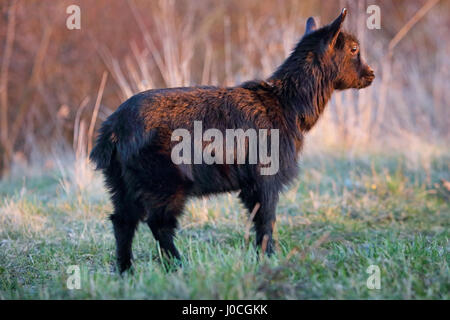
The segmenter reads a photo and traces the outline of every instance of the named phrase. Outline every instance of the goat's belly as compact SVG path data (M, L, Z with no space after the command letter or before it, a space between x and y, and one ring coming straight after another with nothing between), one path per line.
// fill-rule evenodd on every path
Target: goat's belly
M216 165L218 164L211 165L201 164L201 165L192 165L192 184L190 190L190 194L197 196L220 193L235 191L240 190L240 185L238 177L236 174L236 168L232 165Z

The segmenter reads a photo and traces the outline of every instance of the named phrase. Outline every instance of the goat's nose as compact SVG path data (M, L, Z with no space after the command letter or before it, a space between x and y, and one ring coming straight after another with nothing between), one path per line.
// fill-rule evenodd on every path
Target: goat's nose
M374 70L369 66L367 66L367 69L368 73L374 75Z

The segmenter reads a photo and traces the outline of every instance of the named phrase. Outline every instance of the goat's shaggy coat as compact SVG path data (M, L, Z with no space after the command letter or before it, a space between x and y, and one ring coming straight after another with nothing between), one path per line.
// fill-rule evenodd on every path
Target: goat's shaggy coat
M190 197L240 190L239 197L250 212L256 208L253 219L256 232L256 243L269 254L273 251L272 232L276 217L275 213L280 191L297 176L297 159L303 143L304 134L312 128L320 116L334 89L361 88L369 86L374 77L373 71L360 59L357 39L340 29L347 13L345 8L339 17L331 24L317 30L313 17L308 19L305 34L288 58L269 79L249 82L231 88L197 87L151 90L137 94L126 101L104 122L90 158L104 174L114 207L114 212L111 216L117 244L117 255L120 272L130 268L132 256L131 248L133 235L140 220L146 222L165 253L175 258L181 258L173 242L178 217L182 212L186 199ZM184 128L192 132L194 121L202 121L203 129L216 128L223 132L227 129L279 129L279 172L273 175L260 175L261 164L185 164L177 166L171 161L171 150L175 143L170 140L174 129Z

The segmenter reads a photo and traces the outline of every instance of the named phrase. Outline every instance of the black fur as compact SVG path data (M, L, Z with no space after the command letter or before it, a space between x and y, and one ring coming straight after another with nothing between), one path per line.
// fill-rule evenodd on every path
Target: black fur
M256 232L256 243L270 255L273 251L272 231L276 218L275 214L279 193L297 174L297 158L302 146L304 134L314 126L335 89L362 88L370 85L374 77L373 71L362 61L357 51L353 51L358 45L356 38L340 29L347 11L343 11L333 23L318 30L313 17L308 20L307 31L290 56L267 81L251 81L232 88L205 87L179 88L146 91L134 96L122 104L103 124L90 158L104 174L114 207L114 212L111 216L117 244L117 255L120 273L131 267L132 253L131 249L132 239L139 220L145 221L167 255L176 258L181 258L173 242L178 217L182 212L186 199L190 197L240 190L239 197L249 212L258 207L253 219ZM279 172L274 175L260 175L261 164L215 164L175 165L171 159L171 134L175 129L184 128L192 132L195 120L202 121L203 129L216 128L223 132L227 129L278 129L280 138Z

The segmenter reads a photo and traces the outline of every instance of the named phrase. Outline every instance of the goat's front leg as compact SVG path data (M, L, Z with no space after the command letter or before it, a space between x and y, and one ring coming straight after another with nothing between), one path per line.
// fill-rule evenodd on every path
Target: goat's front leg
M261 248L266 254L270 256L274 251L273 231L276 220L276 208L278 200L278 197L271 199L273 200L268 200L261 203L261 206L258 211L255 215L254 222L256 234L256 242L257 246Z
M276 208L278 201L278 193L276 192L271 193L266 190L263 192L251 192L246 190L242 190L239 196L242 201L249 211L251 213L256 233L256 245L264 251L269 257L274 251L273 230L276 220Z

